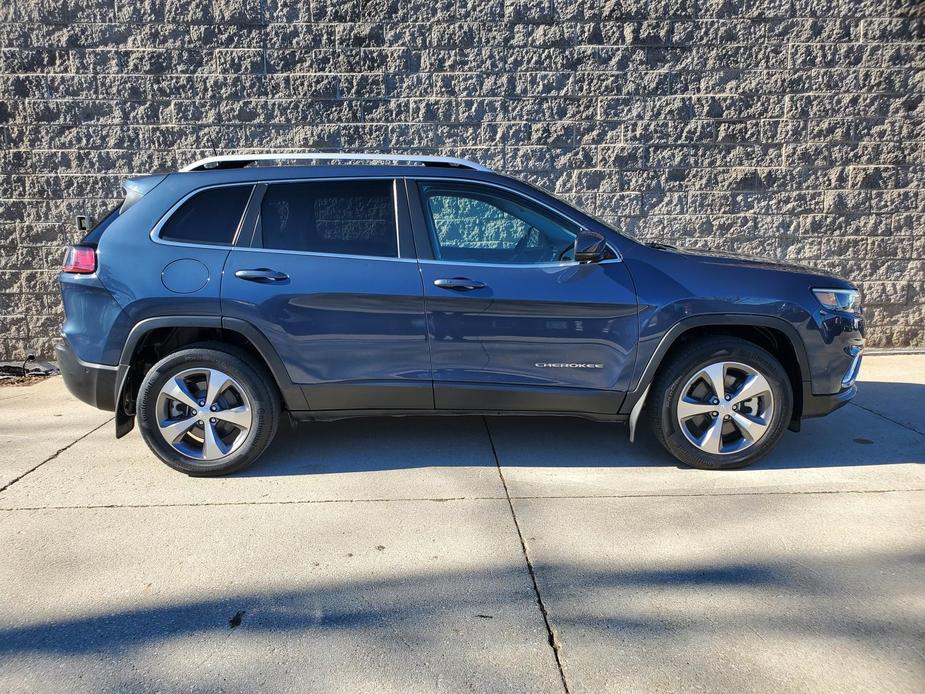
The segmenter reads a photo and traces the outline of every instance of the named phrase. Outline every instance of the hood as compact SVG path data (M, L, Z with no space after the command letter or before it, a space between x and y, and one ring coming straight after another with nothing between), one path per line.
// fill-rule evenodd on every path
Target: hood
M656 242L646 244L647 246L668 252L690 257L716 261L720 264L741 266L745 265L767 269L788 271L829 276L829 273L802 264L766 257L743 254L721 250L684 248L680 248L666 244Z

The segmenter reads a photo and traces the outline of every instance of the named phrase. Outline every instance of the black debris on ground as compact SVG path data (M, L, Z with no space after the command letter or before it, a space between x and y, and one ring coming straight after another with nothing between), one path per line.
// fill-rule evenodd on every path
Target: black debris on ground
M54 363L46 361L31 361L26 363L14 361L2 361L0 365L0 386L9 385L25 385L58 374L59 370Z
M242 619L246 612L242 610L235 613L229 620L229 625L232 630L237 627L242 623Z

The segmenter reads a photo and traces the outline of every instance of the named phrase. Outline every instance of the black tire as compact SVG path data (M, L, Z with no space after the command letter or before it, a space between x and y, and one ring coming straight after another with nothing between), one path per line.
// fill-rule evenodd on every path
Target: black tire
M144 377L138 395L137 418L142 436L154 454L168 466L192 476L221 476L241 470L253 463L265 450L274 438L280 417L280 398L272 378L263 367L244 351L222 343L207 343L186 348L173 353L157 362ZM183 372L197 368L216 369L232 377L245 393L251 409L251 425L241 435L242 440L230 453L216 460L206 461L185 455L167 441L159 429L158 397L168 380Z
M774 447L783 434L792 416L793 396L789 379L782 365L768 351L748 341L732 337L716 337L696 340L685 346L661 367L654 381L646 406L651 426L656 438L666 450L682 463L695 468L710 470L742 468L757 462ZM763 376L770 386L773 403L773 409L766 432L748 447L736 452L715 454L703 450L688 440L677 417L678 405L683 387L705 367L718 361L737 362L752 368ZM732 430L730 436L735 437L736 432Z

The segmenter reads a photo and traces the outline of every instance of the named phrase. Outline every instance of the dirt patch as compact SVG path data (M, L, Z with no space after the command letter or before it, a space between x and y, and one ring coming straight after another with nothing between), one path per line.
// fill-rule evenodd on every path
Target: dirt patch
M0 376L0 388L7 387L29 386L42 381L50 377L50 375L26 375L28 376L11 377Z

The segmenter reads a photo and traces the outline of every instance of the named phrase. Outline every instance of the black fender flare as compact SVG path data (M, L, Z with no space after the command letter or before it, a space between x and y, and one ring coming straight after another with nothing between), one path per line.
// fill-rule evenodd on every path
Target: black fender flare
M285 409L295 411L308 409L307 401L300 387L293 383L282 361L273 347L267 339L255 326L244 320L219 316L160 316L143 319L134 325L126 338L119 361L115 382L116 424L117 439L132 430L134 419L124 410L122 397L137 346L147 333L158 328L214 328L237 333L247 339L254 347L273 377L284 401Z
M730 326L763 327L777 330L784 334L790 342L796 356L800 371L800 379L804 384L810 382L810 369L805 344L794 326L786 320L774 316L750 314L707 314L680 319L663 335L640 375L635 388L628 392L620 411L623 414L631 414L635 406L646 394L665 356L674 343L685 333L692 329L709 326Z

